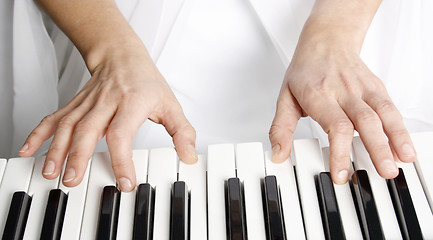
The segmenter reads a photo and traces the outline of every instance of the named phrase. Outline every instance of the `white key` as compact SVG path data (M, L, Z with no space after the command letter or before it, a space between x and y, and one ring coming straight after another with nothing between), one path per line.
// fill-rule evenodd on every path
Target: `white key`
M281 197L281 202L284 218L285 227L286 231L286 236L292 239L305 239L305 235L301 211L295 177L294 170L291 159L286 160L282 163L277 164L272 162L272 152L265 152L266 170L266 175L275 175L279 186Z
M208 149L207 178L208 190L207 194L208 198L208 230L209 240L221 240L226 239L225 193L225 183L229 178L236 177L235 172L235 163L234 146L231 144L220 144L218 145L209 145Z
M155 199L153 239L169 239L170 227L170 214L171 192L172 185L177 179L177 156L175 150L171 148L163 148L159 149L154 149L150 151L149 158L148 177L148 181L155 190Z
M334 188L337 201L339 209L343 227L347 239L354 239L352 240L358 239L362 240L363 238L355 207L354 202L351 191L349 182L345 183L347 184L341 185L334 184ZM325 166L326 171L329 171L329 148L322 148L322 155L324 160ZM353 172L353 168L351 163L350 167L349 176L351 176Z
M17 191L23 191L27 192L29 185L34 165L34 157L29 157L27 158L13 158L8 160L5 170L2 182L0 189L0 236L2 236L3 232L6 222L13 194Z
M32 198L31 204L28 216L25 233L24 234L24 239L34 239L36 236L40 236L42 228L42 225L44 218L47 205L47 202L50 190L58 188L59 177L52 180L48 180L43 177L42 172L43 167L45 160L45 156L41 156L36 159L35 162L32 176L28 193Z
M244 192L245 212L247 227L247 234L249 239L266 239L266 234L263 210L261 186L261 179L264 179L265 175L265 166L263 148L262 143L245 143L236 145L236 164L237 176L243 184Z
M87 190L92 159L90 159L87 166L85 174L82 181L78 186L71 188L64 186L62 181L60 181L59 188L68 195L67 203L65 213L61 237L62 240L76 240L80 238L80 231L82 224L83 216L85 207ZM64 172L63 172L60 179L63 179Z
M133 150L133 158L136 174L136 180L137 186L143 183L147 183L148 171L148 163L149 151L147 150Z
M354 137L353 142L353 151L355 170L365 169L367 171L372 190L379 215L381 222L383 232L386 239L402 239L400 230L393 206L392 202L386 182L376 171L367 151L366 150L360 138L361 137Z
M0 187L1 185L1 184L4 172L7 162L7 160L5 159L0 159Z
M403 169L408 188L412 199L415 210L424 239L433 239L433 229L430 224L433 223L433 215L431 211L426 197L425 196L420 180L418 177L416 170L413 163L397 163L397 166Z
M99 153L95 153L93 156L91 166L88 186L85 204L84 216L83 217L80 240L86 240L95 239L100 209L101 197L102 192L104 187L109 185L116 186L116 180L111 166L111 162L110 157L108 152L103 152Z
M207 219L206 211L206 159L204 155L199 155L198 163L192 164L186 164L182 162L179 162L179 180L185 182L190 192L190 207L190 240L198 240L207 239L207 227L206 223Z
M415 133L411 134L412 140L417 153L417 160L415 161L415 165L419 178L420 179L426 196L429 202L432 213L433 211L433 165L432 156L433 150L432 152L431 142L433 138L433 132L423 132L421 133Z
M303 139L294 141L294 151L296 162L296 173L303 213L306 233L308 239L325 239L324 234L319 204L316 190L315 177L321 172L325 171L319 143L317 139Z
M125 192L121 192L120 205L119 209L118 222L117 235L117 239L132 239L133 233L134 216L135 210L135 206L136 190L127 193ZM132 159L134 163L136 175L136 180L137 186L142 183L146 183L147 172L148 154L148 150L133 150L133 154Z

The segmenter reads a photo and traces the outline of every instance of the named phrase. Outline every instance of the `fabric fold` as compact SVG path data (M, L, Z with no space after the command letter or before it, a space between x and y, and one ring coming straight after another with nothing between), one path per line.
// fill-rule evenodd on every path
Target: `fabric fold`
M12 25L13 17L13 10L14 0L2 0L0 3L0 157L9 157L15 154L11 152L13 129L13 123L12 119L13 109L13 82L12 59L13 52L12 45L13 39L12 35L13 31Z
M45 28L43 22L41 13L38 8L32 0L14 1L13 34L13 74L14 82L13 91L14 95L13 126L12 152L17 153L27 136L40 120L57 109L58 102L57 89L58 76L54 48ZM44 147L42 147L39 152L44 151Z

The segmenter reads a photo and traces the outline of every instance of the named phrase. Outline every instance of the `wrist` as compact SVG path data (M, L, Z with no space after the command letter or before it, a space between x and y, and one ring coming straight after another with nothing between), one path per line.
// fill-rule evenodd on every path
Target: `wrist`
M302 45L314 46L318 49L346 52L350 54L356 54L359 56L365 36L377 10L380 4L380 0L365 0L364 2L350 1L339 1L317 0L308 19L305 24L299 40L298 47L302 47Z
M82 52L83 57L90 72L93 73L98 66L107 62L114 61L112 60L121 61L129 61L138 57L142 60L146 62L153 63L153 62L144 45L139 38L135 36L125 37L107 40L103 40L91 46L84 52Z
M326 19L312 17L314 18L309 18L305 24L299 39L298 48L302 48L305 46L311 47L313 45L316 50L321 51L327 50L334 51L345 52L358 55L360 53L366 32L364 28L347 23Z

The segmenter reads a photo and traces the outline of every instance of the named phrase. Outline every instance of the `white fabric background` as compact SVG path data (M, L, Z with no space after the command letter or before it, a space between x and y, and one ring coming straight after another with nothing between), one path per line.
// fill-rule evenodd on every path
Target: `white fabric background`
M178 98L187 116L197 131L197 145L199 152L205 153L207 145L216 143L261 141L269 148L267 135L275 110L275 104L284 73L296 45L297 39L314 1L298 0L222 0L218 1L204 0L167 1L157 0L118 0L119 8L146 45ZM88 79L89 75L79 54L62 32L46 20L32 0L0 0L0 156L6 157L15 156L28 134L42 118L67 103ZM405 1L401 0L384 0L368 32L361 55L370 69L385 82L391 96L404 116L410 131L420 131L433 130L433 111L429 104L432 100L433 80L430 72L433 65L433 37L432 18L433 2L426 0ZM173 146L163 127L147 122L140 129L134 142L134 148L147 148ZM297 131L296 137L319 137L326 146L326 137L314 123L304 118ZM107 150L103 142L98 145L97 151ZM47 143L39 152L46 151Z

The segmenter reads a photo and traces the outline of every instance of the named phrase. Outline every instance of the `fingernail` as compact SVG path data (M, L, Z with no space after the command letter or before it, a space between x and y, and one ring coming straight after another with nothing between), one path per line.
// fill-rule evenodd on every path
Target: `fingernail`
M121 190L121 191L128 192L132 190L132 185L129 179L123 177L118 180Z
M342 171L338 172L337 177L337 181L336 183L338 184L342 184L346 183L346 182L348 178L348 171L346 170L340 170Z
M197 161L198 160L198 156L195 150L195 147L191 145L189 145L188 148L189 153L192 159L194 159L194 161Z
M411 157L415 156L415 152L414 148L410 145L409 144L405 144L401 147L401 151L404 156Z
M394 176L398 174L398 170L396 165L394 161L389 159L385 159L381 164L382 169L388 173L389 175L393 175Z
M45 164L45 169L44 167L43 175L52 175L54 173L55 167L55 163L52 161L47 161Z
M280 151L280 144L275 144L272 148L272 161L274 162L278 162L278 161L277 157Z
M63 178L63 182L66 183L71 181L74 180L74 179L76 175L74 168L70 168L68 169L67 169L65 173Z
M21 153L27 151L27 150L29 147L29 146L26 142L26 145L25 143L19 151Z

